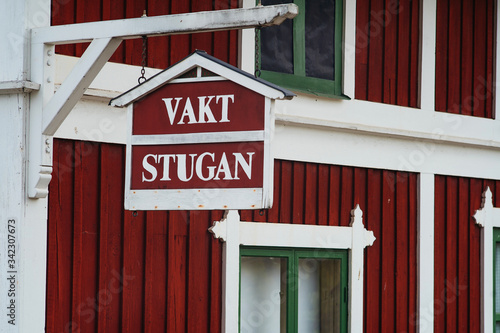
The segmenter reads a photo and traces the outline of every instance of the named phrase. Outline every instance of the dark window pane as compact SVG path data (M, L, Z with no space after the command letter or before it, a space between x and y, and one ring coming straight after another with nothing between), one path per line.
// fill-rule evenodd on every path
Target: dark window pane
M265 70L284 73L293 74L293 20L286 19L281 25L263 28L261 30L261 68ZM279 4L292 3L292 0L263 0L262 5L274 5Z
M335 18L335 0L315 0L305 2L305 35L306 57L306 76L332 80L334 80L334 72Z

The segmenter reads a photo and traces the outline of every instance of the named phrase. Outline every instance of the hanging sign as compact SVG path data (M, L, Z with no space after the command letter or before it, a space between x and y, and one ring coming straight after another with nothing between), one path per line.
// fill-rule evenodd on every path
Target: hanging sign
M126 163L125 208L131 210L181 210L204 209L255 209L270 208L272 204L272 188L273 162L270 150L270 136L273 126L271 105L274 98L291 98L294 94L261 80L256 79L244 72L212 57L201 51L197 51L176 65L164 71L128 92L111 101L111 105L128 107L129 122Z

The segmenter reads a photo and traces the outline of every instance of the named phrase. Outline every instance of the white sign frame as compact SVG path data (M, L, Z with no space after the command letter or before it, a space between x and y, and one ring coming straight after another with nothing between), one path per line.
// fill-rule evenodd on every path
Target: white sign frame
M121 107L127 106L127 132L124 205L127 210L226 210L235 209L264 209L272 207L274 163L270 147L271 136L274 129L274 99L290 99L295 95L289 91L262 80L208 55L202 51L197 51L177 64L159 73L143 83L111 101L109 105ZM231 81L263 96L264 100L264 130L254 131L236 131L154 135L133 135L132 130L133 122L134 102L165 85L198 82L225 81ZM222 142L263 142L264 147L262 176L263 180L262 187L246 188L203 188L181 189L131 189L132 163L132 147L142 145L165 145L221 143ZM192 78L178 78L196 68L197 76ZM219 76L202 76L201 68L207 70Z

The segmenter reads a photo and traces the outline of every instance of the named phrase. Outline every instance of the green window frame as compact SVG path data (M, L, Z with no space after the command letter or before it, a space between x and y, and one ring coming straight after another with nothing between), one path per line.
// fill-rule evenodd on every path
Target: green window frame
M305 14L306 0L294 0L293 3L297 5L299 9L299 13L293 20L293 68L294 74L283 73L266 70L260 70L261 78L294 91L301 92L326 97L332 97L344 99L351 99L342 93L342 89L343 35L343 0L335 0L335 14L334 23L335 27L334 40L334 80L330 80L306 76L306 65ZM260 46L256 55L259 65L261 62ZM260 41L260 31L256 30L257 37Z
M500 255L500 228L493 228L493 276L493 293L494 297L493 304L493 332L500 332L500 290L496 287L500 287L500 258L497 259L497 255ZM499 260L499 262L496 261Z
M348 250L314 249L292 248L256 247L249 247L241 246L240 251L240 285L239 308L239 330L241 330L241 257L268 257L286 259L286 296L285 304L286 312L286 331L282 330L281 332L292 333L298 333L298 306L299 308L298 300L299 294L298 290L299 276L299 259L340 259L340 328L339 332L347 332L348 322Z

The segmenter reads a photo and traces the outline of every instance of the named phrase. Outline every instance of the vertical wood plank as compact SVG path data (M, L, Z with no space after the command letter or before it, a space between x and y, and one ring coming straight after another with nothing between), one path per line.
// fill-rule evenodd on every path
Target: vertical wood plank
M122 239L123 203L123 187L124 171L122 165L124 165L124 152L123 147L108 145L101 145L100 192L100 209L99 268L98 272L99 280L99 290L97 297L99 301L98 324L98 332L119 332L120 328L121 300L121 285L116 276L121 271L122 255Z
M329 217L328 215L329 197L329 185L330 181L329 166L321 163L318 167L318 186L317 193L318 191L317 200L317 225L327 225Z
M187 226L190 213L183 211L170 212L168 226L168 274L169 278L167 282L167 332L176 332L174 333L186 332L186 314L187 304L186 300L187 256L187 239L188 234Z
M395 287L395 278L394 274L395 264L395 212L395 197L394 193L395 189L395 183L389 179L394 179L395 175L390 171L384 170L382 184L381 223L383 232L380 257L381 257L381 283L379 287L381 291L381 306L380 310L381 322L381 332L395 331L395 321L394 314L396 309L394 300L395 294L394 285Z
M448 98L447 112L454 113L461 113L460 83L461 81L461 57L460 53L461 49L461 30L456 28L461 26L461 1L453 1L449 0L449 14L448 37L448 90L447 94Z
M304 224L304 209L305 171L305 163L301 162L293 162L293 175L292 206L292 223L297 224Z
M354 168L353 183L353 200L352 205L353 209L356 205L359 205L363 212L366 212L366 201L368 189L367 178L366 180L367 174L367 170L363 168ZM366 214L365 217L366 220Z
M398 54L397 46L398 38L398 20L399 16L392 13L391 9L394 5L398 6L398 0L385 0L385 5L383 13L385 13L384 33L383 54L383 102L389 104L396 104L397 98L396 94L398 81L397 83L396 77L398 74L398 64L399 60L397 56Z
M293 169L292 162L288 161L281 161L281 177L280 202L280 223L291 223L292 219L291 217L292 207L292 181Z
M165 211L146 212L146 221L145 226L146 230L145 253L145 294L144 317L144 332L164 332L166 329L165 315L166 307L166 281L168 280L167 269L167 229L168 213Z
M469 0L463 0L461 38L461 49L460 53L461 57L461 92L462 114L467 115L472 115L475 107L475 102L472 97L473 95L473 58L474 42L473 38L474 30L474 20L473 22L474 6L473 1Z
M358 0L356 3L356 43L355 48L356 52L355 65L355 95L356 99L367 100L368 96L368 84L369 48L369 33L370 27L369 22L370 4L370 0Z
M72 295L72 302L71 306L72 312L72 323L71 328L75 328L79 329L82 325L82 306L86 306L85 305L81 290L82 282L83 239L83 217L84 211L82 206L83 202L83 186L84 178L82 152L83 142L75 143L75 154L74 163L75 167L74 182L74 194L73 198L74 202L74 214L73 219L74 223L73 232L73 260L72 264L73 268ZM90 309L90 316L94 315Z
M460 289L460 286L466 286L470 285L469 280L469 273L470 269L468 259L470 250L469 237L469 224L474 222L470 219L469 194L469 181L465 178L459 178L458 181L458 236L458 256L457 261L458 275L454 292L456 292L458 312L457 317L457 327L463 332L468 332L469 310L468 312L469 304L468 295Z
M281 178L281 164L279 160L274 160L273 189L273 207L267 211L267 222L277 223L279 222L280 204L280 200Z
M396 245L395 254L395 277L396 281L395 288L396 332L405 331L409 331L409 320L410 316L409 309L409 302L411 289L408 283L409 264L412 260L409 257L409 232L408 187L408 174L396 172L396 177L397 181L395 185L395 207L396 211L395 232L395 241Z
M446 303L446 326L447 330L455 332L458 329L457 324L457 301L454 288L450 288L457 279L457 258L458 246L457 242L458 236L458 208L457 204L458 182L456 177L447 177L446 182L446 241L445 245L446 257L446 263L445 268L446 270L445 279L442 283L444 284L445 295L444 299Z
M207 230L211 224L209 222L209 211L197 211L190 213L190 217L188 233L188 245L187 302L187 332L207 332L209 321L208 315L210 282L208 278L210 275L209 263L210 257L210 236Z
M486 104L485 108L484 117L488 118L493 119L493 100L494 82L495 78L494 73L495 59L494 61L496 40L495 25L496 1L486 1L487 9L487 32L486 55L486 74L487 72L486 81Z
M143 330L144 324L144 278L145 268L144 264L145 252L145 241L146 237L145 232L145 212L139 211L136 212L128 211L124 213L123 240L123 270L122 275L131 275L130 281L123 281L122 321L122 331L129 332L138 332Z
M409 106L410 92L410 68L411 56L410 58L412 36L411 32L412 8L411 9L412 2L408 0L399 0L399 14L397 18L398 29L397 34L397 91L396 90L397 97L396 104L404 106Z
M312 225L317 223L317 212L318 190L318 164L307 163L305 170L305 175L304 212L304 223Z
M448 50L448 0L437 0L436 27L436 76L435 83L436 81L435 107L437 111L446 111L448 106L447 99L447 93L448 77L447 72Z
M434 304L434 332L446 332L445 299L442 299L445 295L444 285L446 268L446 215L446 199L445 201L446 192L445 188L446 182L446 177L437 175L435 177L435 217L434 268L435 279L434 282Z
M410 6L411 13L410 18L411 25L410 44L410 75L409 82L410 80L409 99L409 106L412 107L417 108L419 104L419 61L420 49L419 45L420 33L420 28L419 24L420 20L420 9L419 7L421 1L411 1Z
M370 33L369 56L368 79L368 100L375 102L383 102L384 84L384 26L384 22L374 16L384 14L384 0L371 0L370 19Z
M486 62L487 56L484 47L486 45L487 31L487 8L486 1L475 1L474 16L474 38L473 43L474 65L473 69L474 73L473 83L474 91L474 98L475 106L473 110L473 115L475 116L484 117L486 110L487 88L485 84L487 76L486 71Z
M353 198L354 172L353 168L349 167L341 167L341 171L340 204L340 217L339 221L341 226L349 226L350 222L350 212L354 207Z
M330 169L330 176L329 183L330 181L329 190L329 198L330 196L329 205L329 210L328 214L329 218L328 225L335 226L340 226L341 206L341 195L342 191L341 182L341 176L342 168L339 166L332 165L328 168Z
M381 250L384 237L382 233L382 172L379 170L369 169L367 173L367 187L369 190L367 194L366 213L368 214L364 220L367 230L373 231L376 240L372 246L365 249L365 275L364 277L365 285L364 296L365 294L364 309L364 325L366 332L381 332L381 304L382 300L381 293Z

